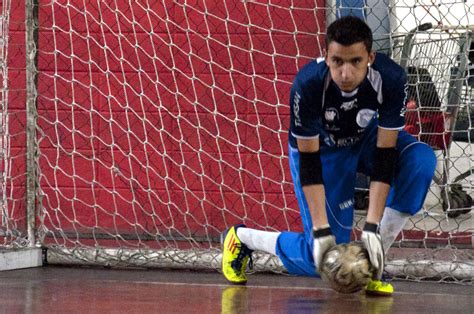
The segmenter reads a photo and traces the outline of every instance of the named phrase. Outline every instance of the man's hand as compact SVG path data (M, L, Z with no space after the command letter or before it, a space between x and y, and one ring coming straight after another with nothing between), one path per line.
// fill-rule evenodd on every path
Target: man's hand
M313 230L313 236L314 240L313 245L313 256L316 267L317 272L320 273L320 270L324 254L331 248L336 245L335 238L331 231L329 224L320 229Z
M371 264L376 270L375 279L381 280L384 267L384 252L381 237L378 230L378 225L372 223L366 222L362 234L361 238L364 245L368 251Z

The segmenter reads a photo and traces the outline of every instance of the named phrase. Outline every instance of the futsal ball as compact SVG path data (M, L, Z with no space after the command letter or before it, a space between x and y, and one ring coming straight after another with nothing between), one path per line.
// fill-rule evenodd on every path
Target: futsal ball
M335 290L342 293L353 293L359 291L367 285L367 284L373 276L375 270L372 266L370 262L367 250L361 246L354 243L349 243L347 244L341 244L337 245L326 252L323 258L321 268L321 278L327 282Z

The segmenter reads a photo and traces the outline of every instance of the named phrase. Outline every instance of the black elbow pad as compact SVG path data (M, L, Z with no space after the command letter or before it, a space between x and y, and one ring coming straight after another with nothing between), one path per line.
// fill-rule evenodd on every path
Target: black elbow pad
M320 155L320 151L316 152L299 152L300 158L300 165L299 172L301 184L303 186L323 184L322 167L321 159Z
M391 185L394 177L399 155L395 147L387 148L382 148L376 147L374 159L374 163L371 176L371 181L382 182Z

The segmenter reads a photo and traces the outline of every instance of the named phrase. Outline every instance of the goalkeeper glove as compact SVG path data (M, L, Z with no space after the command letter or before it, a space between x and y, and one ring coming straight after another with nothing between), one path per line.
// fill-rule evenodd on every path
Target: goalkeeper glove
M375 279L381 280L384 267L384 253L381 236L380 236L377 224L366 222L366 223L363 229L361 238L363 243L369 254L369 258L372 265L376 270Z
M316 229L318 230L313 229L313 257L317 272L320 273L320 269L321 267L324 254L330 249L336 245L335 238L332 233L329 225L325 225L320 229Z

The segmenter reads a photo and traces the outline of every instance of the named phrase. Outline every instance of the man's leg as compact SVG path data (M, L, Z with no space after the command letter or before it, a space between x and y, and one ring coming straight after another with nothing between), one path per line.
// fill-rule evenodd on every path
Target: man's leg
M243 284L247 281L245 270L247 263L253 250L258 250L277 255L285 266L289 273L297 275L316 276L312 252L313 241L312 236L312 222L308 206L301 185L299 177L299 154L297 149L290 147L289 158L294 187L300 210L304 233L292 232L272 232L262 231L246 228L242 225L229 228L223 235L223 273L231 283ZM346 243L350 241L353 218L353 203L357 158L356 154L349 148L322 150L321 156L323 165L323 178L326 190L327 216L337 243Z
M245 225L237 225L229 228L221 235L222 253L222 270L224 275L229 282L236 284L244 284L248 281L245 273L248 263L252 261L251 256L253 251L257 250L276 255L276 244L280 232L270 232L246 228Z
M386 204L386 208L380 224L380 230L385 251L390 247L398 234L411 216L416 214L422 207L432 180L436 164L436 158L432 149L426 144L417 140L405 131L400 131L397 142L397 149L399 156L396 173ZM361 149L361 155L359 165L359 170L370 176L373 162L373 158L376 142L376 127L365 136Z
M242 243L245 243L249 249L254 250L262 251L271 254L276 255L276 246L277 240L281 232L275 232L265 231L248 228L237 228L237 235Z
M389 249L409 218L419 212L423 205L433 177L437 162L436 157L431 147L424 143L412 140L415 139L409 134L404 131L400 133L397 146L400 152L396 175L389 195L387 201L387 205L380 226L380 230L385 251Z
M325 187L326 197L326 205L328 220L337 243L345 243L350 241L350 236L352 228L353 214L353 204L355 177L355 171L357 163L356 155L350 148L332 149L327 149L321 148L321 154L323 173L323 179ZM295 192L298 202L304 231L303 233L287 232L282 232L279 236L277 241L276 250L277 255L282 261L288 271L293 274L299 275L316 276L315 267L312 254L313 241L312 234L312 220L310 214L309 208L304 195L299 177L299 155L298 150L289 146L289 156L290 168L293 180Z
M436 158L432 149L426 144L418 141L412 136L405 131L401 131L398 136L397 145L399 156L395 177L386 203L386 207L380 225L380 229L384 250L387 252L391 245L410 217L418 212L422 207L433 176L436 164ZM367 174L371 173L374 149L376 144L376 133L375 128L366 137L361 149L360 170ZM391 295L393 292L393 288L390 284L374 280L367 286L366 291L369 294L384 295Z

